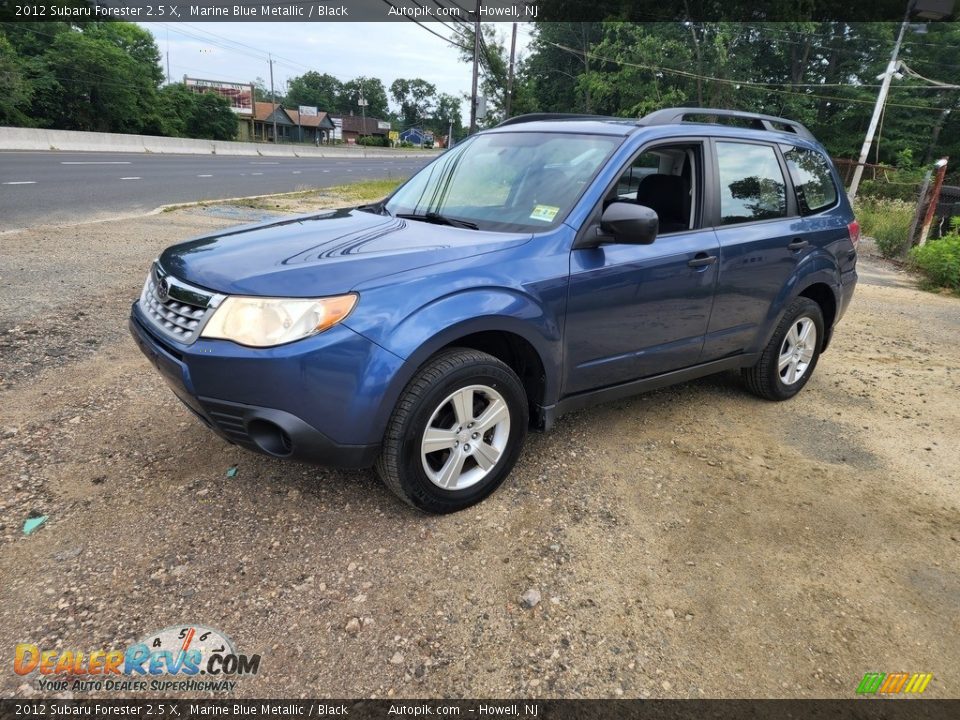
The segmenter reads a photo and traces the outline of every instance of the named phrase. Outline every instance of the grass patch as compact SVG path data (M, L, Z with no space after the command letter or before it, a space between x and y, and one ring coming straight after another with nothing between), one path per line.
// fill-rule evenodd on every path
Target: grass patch
M167 212L192 207L205 207L226 205L254 209L287 212L309 212L310 210L363 204L382 199L391 193L405 178L368 180L326 188L304 190L245 198L208 201L166 206L163 212Z
M915 205L901 200L887 199L862 198L856 203L855 214L860 224L862 233L866 236L874 238L881 254L887 257L896 257L903 251L914 215Z

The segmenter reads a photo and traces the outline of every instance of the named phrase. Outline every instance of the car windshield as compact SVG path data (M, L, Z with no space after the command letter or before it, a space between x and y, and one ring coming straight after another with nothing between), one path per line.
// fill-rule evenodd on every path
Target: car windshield
M561 222L606 159L622 141L621 137L560 133L512 132L479 135L456 146L418 173L391 197L385 207L391 215L493 231L535 231L550 228Z

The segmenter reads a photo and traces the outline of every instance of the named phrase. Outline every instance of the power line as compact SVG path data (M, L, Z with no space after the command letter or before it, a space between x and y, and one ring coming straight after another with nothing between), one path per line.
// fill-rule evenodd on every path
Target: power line
M778 83L759 83L751 81L735 80L710 76L659 66L647 65L602 57L592 53L581 51L551 42L547 42L559 49L575 55L586 56L603 62L642 69L654 72L661 72L696 79L706 80L736 86L738 89L742 87L757 89L772 93L805 98L813 98L839 102L873 105L874 101L823 95L812 93L799 93L776 89L768 85L782 85ZM887 102L887 106L926 110L935 110L939 112L942 108L931 106ZM857 85L846 85L842 87L862 88L871 86ZM809 87L827 87L830 85L809 85Z

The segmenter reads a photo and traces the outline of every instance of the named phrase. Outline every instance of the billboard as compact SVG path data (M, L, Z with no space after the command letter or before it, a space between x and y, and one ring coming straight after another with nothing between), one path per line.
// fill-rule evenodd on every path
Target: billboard
M306 106L300 105L298 111L300 116L309 117L316 117L318 114L318 108L314 106Z
M379 121L378 122L378 129L384 130L390 130L391 126L390 122L381 120Z
M230 102L232 110L239 115L252 116L254 112L254 90L252 84L247 84L185 77L184 76L184 85L190 90L197 93L213 92L225 98Z
M330 118L335 126L332 132L332 140L342 140L342 130L343 122L342 118Z

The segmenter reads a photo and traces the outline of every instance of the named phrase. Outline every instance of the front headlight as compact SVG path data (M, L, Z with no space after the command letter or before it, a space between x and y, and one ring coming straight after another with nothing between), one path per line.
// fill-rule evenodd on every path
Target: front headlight
M230 340L243 345L258 347L270 347L295 341L323 331L343 320L356 305L357 295L351 294L341 296L316 299L243 297L232 296L225 299L202 330L201 337Z

